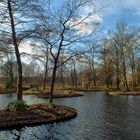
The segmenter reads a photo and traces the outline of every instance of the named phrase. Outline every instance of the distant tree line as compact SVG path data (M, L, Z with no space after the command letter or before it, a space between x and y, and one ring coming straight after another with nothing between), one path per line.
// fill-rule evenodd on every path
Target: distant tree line
M53 94L55 85L63 88L67 87L72 88L93 88L100 87L113 88L117 90L124 89L128 91L131 89L136 89L140 84L140 31L138 27L128 25L122 20L118 22L113 30L104 35L99 36L97 35L102 33L98 31L100 23L94 20L94 16L96 8L92 4L92 0L61 0L59 4L56 4L55 1L21 0L2 0L0 3L0 70L1 82L4 82L6 87L9 88L15 86L17 87L17 100L22 100L23 84L35 84L42 87L43 91L46 87L50 87L50 98L49 102L53 104ZM82 12L89 6L94 9L87 13ZM24 53L19 50L26 46L27 48ZM29 54L28 50L29 46L32 50L32 54ZM26 58L29 62L22 61ZM90 24L88 24L90 19Z
M85 53L89 50L80 47L86 38L87 39L94 35L100 22L90 19L94 17L95 11L95 6L92 0L62 0L58 3L52 0L53 1L45 0L47 1L29 0L0 0L0 36L1 58L1 77L6 77L6 86L9 87L15 84L17 88L17 100L22 100L23 84L23 80L28 81L34 77L43 77L43 87L44 91L49 76L50 82L50 103L53 103L53 95L54 87L59 70L61 74L61 82L64 77L63 73L64 64L66 63L75 57ZM32 54L28 54L28 50L23 53L21 53L19 49L28 44L26 42L31 46L33 51ZM32 59L32 63L30 64L23 63L22 59L26 57L26 58ZM87 13L86 8L90 5L91 10ZM34 66L35 61L39 62L39 68L36 62ZM74 69L76 75L76 65ZM88 23L89 19L91 21L89 25ZM16 79L16 85L14 82Z

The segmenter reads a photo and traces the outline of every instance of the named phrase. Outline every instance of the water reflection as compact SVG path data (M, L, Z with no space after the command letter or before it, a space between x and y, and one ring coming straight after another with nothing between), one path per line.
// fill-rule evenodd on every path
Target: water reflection
M140 96L135 97L129 96L130 97L120 96L114 97L101 93L84 93L87 94L83 97L60 99L55 99L55 103L75 107L78 111L78 116L75 118L69 121L51 124L32 127L25 127L20 130L2 131L0 133L0 140L14 140L12 139L29 140L64 140L68 139L69 140L97 140L111 140L115 139L120 140L134 140L140 138L140 119L139 121L140 114L139 110L140 106L139 101L140 103ZM49 101L46 99L39 99L32 96L24 96L24 99L30 104L34 103L47 102ZM1 108L4 107L4 101L9 101L14 99L16 95L12 95L2 96L0 94L0 100Z
M10 102L16 100L16 94L0 94L0 109L1 109L5 108L8 104Z

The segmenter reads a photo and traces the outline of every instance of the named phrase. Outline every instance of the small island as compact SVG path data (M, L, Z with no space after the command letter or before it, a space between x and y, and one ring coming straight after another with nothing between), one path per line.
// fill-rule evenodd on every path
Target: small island
M52 106L45 104L36 104L38 105L33 105L29 106L29 108L25 111L6 110L0 110L0 130L8 129L19 128L25 126L31 126L44 124L56 122L67 120L73 118L77 115L77 113L76 109L73 108L60 105L57 105L53 104L53 106Z
M55 90L53 96L53 98L66 98L75 97L84 96L84 94L83 94L79 91L67 89L68 90L64 89L57 89L59 90ZM30 88L24 91L23 94L28 95L34 95L39 98L49 98L50 92L49 94L49 90L44 91L35 87L31 88Z

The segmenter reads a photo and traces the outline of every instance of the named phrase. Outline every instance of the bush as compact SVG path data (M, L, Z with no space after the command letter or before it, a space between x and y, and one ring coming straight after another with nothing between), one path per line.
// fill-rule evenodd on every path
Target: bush
M29 106L25 103L27 102L20 100L22 101L18 100L16 101L14 101L8 104L7 109L7 110L18 111L26 111L28 108Z
M5 88L9 89L7 88L13 88L13 82L11 81L7 81L6 86L5 84Z

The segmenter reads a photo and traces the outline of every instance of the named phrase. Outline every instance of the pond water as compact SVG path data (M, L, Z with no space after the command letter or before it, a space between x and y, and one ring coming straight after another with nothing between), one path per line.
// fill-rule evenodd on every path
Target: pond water
M78 111L78 116L75 118L68 121L31 127L24 127L20 130L16 129L10 130L0 131L0 140L140 140L140 96L111 96L98 92L99 93L92 92L88 92L90 93L85 93L84 97L69 98L55 99L54 102L58 104L62 104L76 108ZM7 94L5 95L0 95L0 109L4 108L9 102L16 99L15 94ZM29 95L28 96L24 96L24 100L28 103L32 104L33 103L44 103L49 101L46 99L39 99L33 96Z

